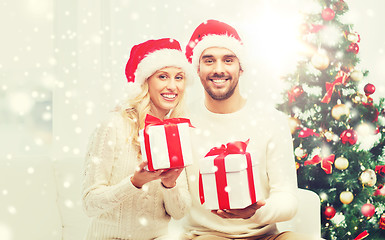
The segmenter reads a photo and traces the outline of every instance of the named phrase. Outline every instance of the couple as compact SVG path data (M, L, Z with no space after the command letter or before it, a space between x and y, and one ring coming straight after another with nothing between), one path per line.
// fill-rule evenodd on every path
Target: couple
M85 164L85 175L83 187L83 201L86 214L93 218L88 234L87 239L91 240L123 239L160 239L166 235L170 218L180 219L186 216L185 233L181 239L310 239L292 232L279 233L276 227L276 222L289 220L296 213L297 201L295 194L297 188L295 166L292 151L292 141L287 120L280 112L252 103L241 96L238 81L245 67L244 51L242 42L235 29L225 23L214 20L209 20L197 26L186 49L186 55L191 65L187 61L177 41L172 39L150 40L133 47L126 68L127 80L140 88L141 92L129 100L96 130L90 141ZM259 201L243 209L227 210L208 210L201 206L198 187L199 171L198 161L214 146L231 141L245 141L250 138L247 151L252 152L258 163L259 174L257 180L260 184ZM138 135L139 130L144 128L145 115L150 114L160 119L186 116L183 111L183 102L185 86L194 80L190 68L194 67L205 90L205 99L190 108L188 117L198 130L194 131L193 142L194 163L184 169L158 170L151 172L145 170L146 164L142 160ZM246 79L243 81L251 81L256 79Z

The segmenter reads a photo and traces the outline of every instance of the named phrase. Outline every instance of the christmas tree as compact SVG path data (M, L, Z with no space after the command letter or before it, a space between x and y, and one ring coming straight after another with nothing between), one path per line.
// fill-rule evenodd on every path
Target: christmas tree
M295 71L283 77L290 86L284 96L284 103L278 105L279 109L290 115L290 121L294 144L293 152L296 159L299 187L309 189L317 193L321 198L322 238L343 240L348 239L385 239L385 162L385 128L384 99L373 100L372 95L375 91L375 86L365 81L370 71L358 69L360 36L354 29L352 24L341 23L341 16L349 10L347 4L342 0L318 0L321 11L304 15L304 20L300 30L300 38L305 48Z

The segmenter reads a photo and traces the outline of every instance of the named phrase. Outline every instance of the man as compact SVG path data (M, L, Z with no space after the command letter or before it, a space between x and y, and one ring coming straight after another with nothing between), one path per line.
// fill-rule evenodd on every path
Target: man
M296 192L297 188L295 164L292 152L292 140L287 119L283 114L274 109L268 109L261 104L254 103L242 97L239 87L240 78L247 67L245 61L242 41L234 28L224 23L214 20L208 20L198 26L194 32L186 49L186 56L196 69L205 90L204 102L196 104L191 111L190 116L193 124L196 128L195 135L194 154L197 161L187 169L189 187L193 200L191 211L187 219L187 239L310 239L291 232L279 233L274 223L289 220L295 215L297 208ZM249 139L246 151L250 153L256 165L258 173L254 177L257 193L257 202L243 209L208 210L201 204L199 194L199 160L203 158L210 149L234 141L246 141ZM242 81L255 81L255 79L246 79Z

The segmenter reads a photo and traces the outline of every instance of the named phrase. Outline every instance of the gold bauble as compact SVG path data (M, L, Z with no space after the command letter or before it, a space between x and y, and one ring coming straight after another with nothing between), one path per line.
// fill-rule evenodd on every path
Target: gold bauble
M351 99L353 103L357 104L361 104L365 99L366 101L366 97L362 94L357 92L358 93L356 93L352 95L351 94Z
M356 82L358 82L362 80L363 78L363 73L361 71L355 70L350 74L351 81L352 80Z
M294 117L290 117L289 120L289 125L291 132L291 134L295 134L293 133L299 128L301 124L300 120Z
M311 61L312 64L316 69L321 70L325 70L329 65L330 61L326 53L321 52L317 52L312 56Z
M353 201L354 197L352 193L353 192L348 191L344 191L340 193L340 201L344 204L349 204Z
M294 152L296 157L297 157L298 160L300 160L305 157L307 156L307 154L306 149L304 149L300 146L296 148Z
M346 168L349 166L349 162L346 158L342 157L338 157L335 161L335 163L334 164L337 169L342 170L348 169Z
M350 112L349 107L348 107L344 104L336 104L332 109L331 113L332 117L336 120L338 120L343 116L349 116Z
M374 170L370 169L368 169L361 173L359 179L363 185L369 186L371 187L375 185L377 180L376 174Z

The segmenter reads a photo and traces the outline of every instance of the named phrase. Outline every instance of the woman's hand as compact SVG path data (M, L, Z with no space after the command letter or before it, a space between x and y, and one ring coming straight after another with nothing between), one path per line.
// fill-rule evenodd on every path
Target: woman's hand
M134 174L131 178L131 181L134 186L138 188L140 188L145 184L151 181L162 178L161 177L161 175L163 171L164 170L148 171L143 168L148 164L145 162L141 162L138 166Z
M161 174L161 182L164 187L168 188L172 188L176 186L176 181L177 179L180 175L183 170L183 168L176 168L174 169L170 169L166 170L162 173Z

